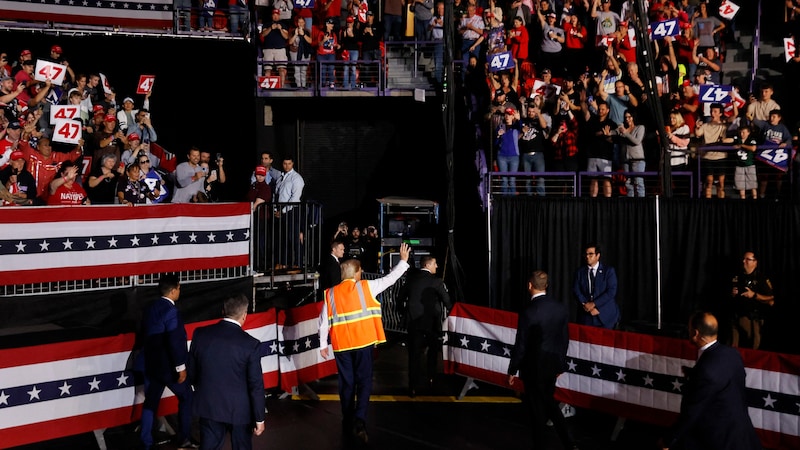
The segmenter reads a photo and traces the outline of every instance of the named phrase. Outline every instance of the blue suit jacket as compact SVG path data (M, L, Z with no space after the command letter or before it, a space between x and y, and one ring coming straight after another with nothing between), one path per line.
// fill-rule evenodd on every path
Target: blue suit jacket
M184 324L176 306L163 297L148 304L143 312L142 333L144 343L142 352L144 356L144 372L149 379L156 380L165 385L177 381L177 374L175 367L186 364L188 355L187 346L187 337Z
M620 321L620 311L615 299L617 290L617 277L613 267L607 266L600 262L595 277L594 301L600 313L598 316L592 316L582 309L582 305L590 300L588 274L589 267L584 264L576 272L573 284L573 292L581 305L577 314L577 322L581 324L612 328Z
M737 350L719 343L715 343L705 351L687 375L687 381L682 390L682 399L680 415L671 435L665 440L671 449L679 442L686 450L704 449L747 450L762 449L748 413L745 385L745 369L740 355Z
M249 424L264 420L265 412L265 396L259 349L261 343L236 324L223 320L215 324L197 329L193 336L188 367L190 380L195 388L193 409L196 416L228 424Z

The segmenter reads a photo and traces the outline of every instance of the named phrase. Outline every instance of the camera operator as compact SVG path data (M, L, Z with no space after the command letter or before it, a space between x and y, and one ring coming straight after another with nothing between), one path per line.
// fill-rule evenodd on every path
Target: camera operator
M759 349L761 343L762 331L766 319L774 304L774 297L772 284L768 277L758 270L758 259L754 252L748 251L743 254L742 271L732 279L733 314L734 318L732 326L732 347Z
M200 164L208 167L209 171L209 175L205 180L204 189L207 197L210 202L219 202L224 197L222 192L224 188L222 185L226 183L226 174L224 168L224 159L221 153L217 153L215 160L211 161L211 152L207 150L201 150L200 155Z
M158 137L156 132L152 125L149 111L143 108L135 113L135 122L129 126L126 132L126 136L135 133L139 136L142 142L157 142Z
M11 153L9 165L0 171L0 183L6 189L2 196L2 206L22 205L27 206L36 204L36 184L32 175L25 168L26 163L24 154L21 150L16 150Z
M123 150L128 144L127 138L123 132L117 128L116 116L112 114L107 114L104 118L103 127L95 132L93 136L94 147L93 156L93 166L98 167L106 154L113 154L120 163Z

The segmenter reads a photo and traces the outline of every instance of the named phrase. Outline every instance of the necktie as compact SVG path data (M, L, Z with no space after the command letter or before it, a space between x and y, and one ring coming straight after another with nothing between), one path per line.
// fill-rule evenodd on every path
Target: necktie
M592 267L589 270L589 291L590 295L593 295L593 293L595 285L595 271Z

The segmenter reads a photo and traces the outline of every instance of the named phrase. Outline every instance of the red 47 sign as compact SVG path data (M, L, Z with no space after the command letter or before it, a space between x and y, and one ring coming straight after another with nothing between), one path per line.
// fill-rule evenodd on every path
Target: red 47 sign
M71 119L80 120L80 105L52 105L50 109L50 125L55 124L57 119Z
M41 60L37 60L34 73L34 79L42 82L50 80L52 84L61 86L63 83L66 71L66 66L57 63Z
M280 83L280 77L276 76L260 76L258 79L259 88L264 89L279 89L282 87Z
M795 43L793 38L784 38L784 42L785 56L786 62L795 57L796 55L796 50Z
M76 120L64 119L56 119L54 126L52 141L70 144L78 144L82 136L82 123Z
M141 75L137 87L136 94L148 94L152 90L154 82L155 76L153 75Z

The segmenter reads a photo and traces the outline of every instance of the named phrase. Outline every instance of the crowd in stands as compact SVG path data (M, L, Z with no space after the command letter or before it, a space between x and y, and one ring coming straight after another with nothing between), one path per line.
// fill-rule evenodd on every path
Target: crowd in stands
M151 119L149 102L152 90L143 95L141 107L137 108L135 98L128 96L119 101L116 90L97 73L88 74L76 73L63 56L61 45L53 45L48 56L34 56L30 50L21 50L18 61L10 62L8 53L0 52L0 201L3 206L41 205L121 204L128 205L173 202L199 202L218 201L220 187L226 180L223 157L220 153L212 160L210 152L192 148L188 153L188 161L175 166L174 159L169 163L151 150L159 138ZM52 62L66 68L63 82L58 86L50 80L37 81L32 72L37 61ZM81 132L73 135L55 127L51 117L58 105L74 105L74 117L65 117Z
M779 196L786 171L755 156L764 145L773 147L774 162L791 158L792 134L782 121L780 106L772 97L774 89L762 80L750 94L734 82L731 94L717 102L700 101L702 85L722 85L727 44L734 24L718 15L719 1L649 1L648 20L652 27L665 20L677 20L680 34L637 43L633 3L610 0L520 0L498 1L455 0L455 11L463 80L470 117L483 128L480 134L494 170L502 172L535 171L638 172L659 171L660 139L666 140L670 151L666 157L673 173L694 172L699 163L703 197L725 197L726 174L741 198ZM637 45L648 45L656 63L656 86L667 131L659 134L655 118L655 101L650 98L637 56ZM612 189L612 176L596 176L589 184L589 195L611 197L613 192L629 196L647 195L642 177L623 177L625 184ZM500 193L546 195L541 176L533 187L529 180L522 187L511 177L502 177ZM510 52L514 64L502 64L502 57Z

